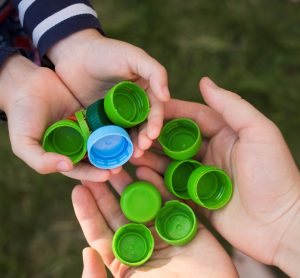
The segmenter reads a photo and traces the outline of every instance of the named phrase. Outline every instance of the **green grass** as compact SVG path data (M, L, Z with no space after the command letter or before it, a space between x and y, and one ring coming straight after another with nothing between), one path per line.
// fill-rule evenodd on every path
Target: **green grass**
M178 98L196 101L201 101L198 91L198 82L201 77L207 75L213 78L219 85L239 93L279 125L299 166L300 160L299 138L300 100L300 5L286 1L254 0L245 1L191 0L187 1L171 0L160 1L156 0L111 0L107 1L94 1L104 28L108 36L132 43L144 49L166 66L172 95ZM41 176L34 172L11 154L6 125L2 123L0 127L0 189L0 277L79 277L82 269L81 250L86 244L74 215L70 199L70 194L75 181L56 175Z

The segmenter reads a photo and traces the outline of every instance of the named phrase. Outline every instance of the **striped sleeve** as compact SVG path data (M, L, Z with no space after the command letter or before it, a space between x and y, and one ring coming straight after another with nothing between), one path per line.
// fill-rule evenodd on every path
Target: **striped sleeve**
M31 36L34 44L38 49L41 56L45 55L48 49L52 47L55 43L71 34L84 29L91 28L99 29L98 30L103 33L99 20L98 20L96 11L92 8L88 0L14 0L14 4L18 8L20 21L23 27Z

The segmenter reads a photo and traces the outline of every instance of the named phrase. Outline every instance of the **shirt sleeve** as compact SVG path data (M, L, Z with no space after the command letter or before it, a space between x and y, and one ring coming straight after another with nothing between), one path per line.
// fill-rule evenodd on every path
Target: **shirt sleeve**
M33 43L39 51L41 57L43 57L49 48L50 48L57 42L75 32L89 28L94 28L99 30L103 34L102 28L97 16L97 14L90 4L88 0L14 0L14 4L18 9L20 22L24 29L31 35Z

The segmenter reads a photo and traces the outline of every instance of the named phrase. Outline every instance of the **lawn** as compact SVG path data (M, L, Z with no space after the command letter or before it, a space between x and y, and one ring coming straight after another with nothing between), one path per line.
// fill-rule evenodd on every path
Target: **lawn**
M108 1L93 1L107 36L134 44L144 49L163 64L168 70L171 93L174 97L194 101L202 101L198 91L198 82L201 76L210 76L221 86L237 92L274 121L280 128L299 166L300 164L300 150L299 146L300 128L300 4L289 1L251 0L245 1L191 0L187 1L173 0L160 1L156 0L112 0ZM70 193L76 182L60 175L39 176L11 153L6 124L0 123L0 189L0 277L10 278L21 277L79 277L82 269L81 250L86 244L74 215L70 199Z

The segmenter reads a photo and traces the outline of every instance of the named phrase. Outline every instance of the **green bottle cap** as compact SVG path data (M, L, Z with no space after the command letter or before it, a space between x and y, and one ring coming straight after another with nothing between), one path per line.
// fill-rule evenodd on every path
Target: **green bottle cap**
M150 106L148 97L145 91L133 82L125 81L119 83L110 89L107 93L104 99L104 108L107 115L110 120L115 124L120 126L124 128L129 128L139 124L146 120L150 110Z
M47 128L44 134L43 138L43 142L42 144L45 151L49 152L53 152L68 156L74 164L80 161L85 155L87 150L86 147L86 137L77 123L71 120L61 120L56 122Z
M228 175L224 171L212 166L202 166L194 170L189 179L188 184L188 191L189 195L194 202L206 208L211 210L218 209L226 205L229 201L231 197L233 192L233 188L232 183Z
M161 239L168 243L172 245L184 245L191 241L195 236L197 232L197 220L195 214L191 208L184 203L180 202L176 200L172 200L165 203L165 205L159 212L156 218L155 223L155 228L157 232Z
M144 264L151 256L153 252L154 246L154 239L149 229L145 225L141 224L130 223L120 227L115 233L112 242L112 249L115 257L124 264L131 266L138 266Z
M121 209L126 217L133 222L144 223L154 219L161 207L162 200L161 196L159 192L155 186L148 182L142 181L137 181L127 186L122 193L121 197L120 202Z
M86 112L86 116L87 122L91 130L94 131L102 126L111 125L113 124L109 119L106 114L104 108L104 99L100 99L98 100L89 106L87 108Z
M169 191L174 195L179 198L187 200L191 198L188 194L187 188L188 180L190 176L194 170L202 165L201 163L195 160L189 159L191 160L176 161L172 161L168 166L165 172L164 179L165 184Z
M89 127L86 121L86 112L85 110L82 110L75 112L75 116L79 126L87 142L89 135L90 137L90 132Z
M190 119L186 118L178 118L168 122L163 126L162 130L158 139L163 149L164 153L173 159L178 160L183 160L188 159L194 156L199 150L202 142L200 130L196 122Z

